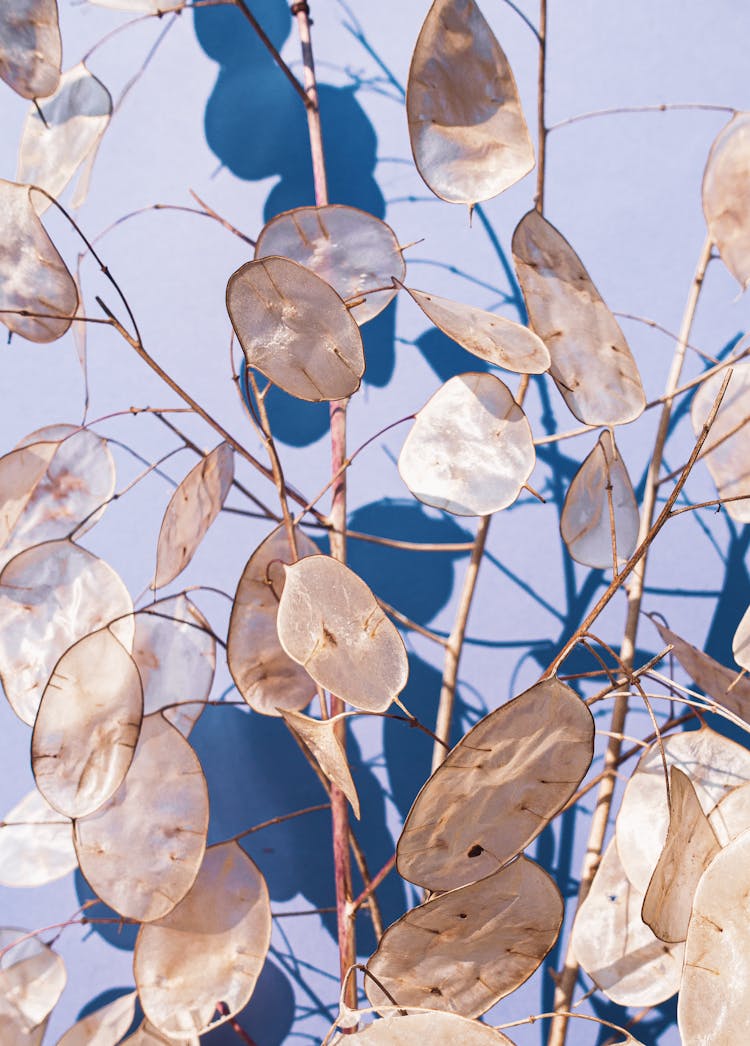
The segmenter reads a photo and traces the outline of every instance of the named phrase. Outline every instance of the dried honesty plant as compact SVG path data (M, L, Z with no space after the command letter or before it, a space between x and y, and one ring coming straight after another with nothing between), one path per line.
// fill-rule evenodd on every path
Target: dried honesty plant
M535 149L509 58L476 0L436 0L422 13L403 92L404 124L418 175L437 200L464 205L490 234L512 292L486 307L412 286L401 236L375 212L328 198L331 142L323 137L308 3L292 5L302 53L301 73L282 56L277 26L266 31L252 1L88 0L150 25L195 7L195 23L248 33L262 69L286 78L295 115L266 121L295 161L297 117L307 123L315 202L278 196L253 240L207 204L140 207L96 236L82 216L94 160L138 74L117 97L86 64L129 20L65 69L56 0L16 0L0 9L0 78L29 105L19 142L17 181L0 181L0 317L20 354L69 335L84 371L84 420L47 419L0 456L0 681L10 709L27 730L33 789L19 789L0 824L0 885L41 888L75 872L83 906L51 929L0 927L0 1044L40 1046L69 976L61 956L70 926L133 928L132 984L85 1009L57 1039L58 1046L195 1045L222 1023L244 1043L266 1042L253 1023L274 1004L263 971L284 968L319 1020L313 1034L290 1022L282 1035L366 1046L513 1046L514 1027L548 1021L548 1046L564 1046L573 1020L611 1042L637 1044L629 1029L674 994L684 1046L736 1044L750 1025L749 871L750 814L750 606L733 616L732 665L671 630L645 582L653 548L668 547L676 515L726 509L737 558L748 546L736 527L750 520L750 349L734 345L687 381L683 371L707 266L717 257L744 290L750 283L750 113L734 111L706 153L702 198L706 229L665 390L651 388L649 363L545 209L547 0L536 24L514 5L539 47ZM148 209L198 213L231 242L212 313L231 350L219 407L187 392L172 365L156 361L139 324L140 296L105 258L102 237ZM496 672L486 707L467 711L459 685L459 660L470 651L467 619L490 561L562 622L563 634L534 644L514 675ZM436 387L406 389L411 414L399 418L389 401L387 424L352 450L347 444L347 406L364 414L363 383L379 385L377 342L397 300L454 354ZM90 381L87 330L96 350L119 348L158 379L168 406L135 405ZM366 489L380 482L360 455L375 441L387 452L402 501L386 500L388 527L357 530L346 510L349 476ZM512 529L521 512L560 536L568 603L564 613L523 579L534 558L547 565L547 546ZM450 630L408 607L440 571L423 563L469 555ZM287 418L327 418L331 449L324 479L283 451L281 403ZM279 919L334 916L338 959L295 954ZM524 604L493 588L481 648L513 646ZM543 967L552 1007L516 1022L506 1001ZM113 503L129 505L147 483L162 483L156 519L134 509L124 543ZM581 871L548 856L571 833L575 815L589 832ZM514 185L514 226L496 234L482 205ZM624 425L659 414L640 484L637 447ZM359 554L362 547L399 558L392 602L386 573ZM400 83L365 40L381 93ZM491 518L505 511L501 563L487 545ZM695 439L671 456L676 423L689 411ZM147 425L157 420L170 448L159 457L145 446ZM434 645L444 662L439 682L421 659L419 643ZM416 542L403 521L411 517L446 540ZM290 822L307 826L278 843L252 843ZM693 503L685 490L699 476L717 495ZM615 610L627 604L625 631L607 642ZM262 820L251 813L282 795L288 804ZM221 364L201 356L206 391ZM160 291L160 310L172 324L171 287ZM585 442L574 459L558 448L567 437ZM232 803L241 811L240 831L225 826ZM431 740L432 772L414 738ZM109 526L113 563L100 553ZM647 609L655 631L639 638ZM669 654L695 690L676 679ZM242 405L242 431L227 420ZM231 744L248 734L241 760ZM536 169L536 193L521 180ZM240 516L239 541L225 536ZM88 418L100 396L104 417Z

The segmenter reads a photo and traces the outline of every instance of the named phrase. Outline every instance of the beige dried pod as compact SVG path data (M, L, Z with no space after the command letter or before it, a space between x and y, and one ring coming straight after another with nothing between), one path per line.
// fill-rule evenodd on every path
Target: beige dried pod
M132 655L139 672L143 688L144 715L163 709L163 716L187 738L203 710L212 688L216 664L216 640L205 617L184 593L152 603L134 615L135 628Z
M133 636L132 601L122 581L112 568L102 560L67 540L45 542L25 550L13 558L0 573L0 676L7 698L17 715L30 726L34 723L43 691L59 659L78 639L116 620L114 630L120 642L128 648Z
M561 534L571 556L578 562L597 569L613 568L614 559L612 532L614 526L618 568L630 557L636 547L640 523L638 507L630 478L610 430L605 430L574 476L567 493L560 518Z
M750 605L743 615L733 637L732 650L735 661L746 671L750 671Z
M55 91L60 80L62 51L58 11L56 0L13 0L0 6L0 77L23 97L30 99L46 97Z
M537 864L522 856L489 876L467 886L441 894L406 913L387 929L366 968L390 994L390 999L371 977L365 977L365 990L375 1009L395 1005L407 1008L413 1006L453 1012L466 1017L477 1017L530 978L557 939L563 916L563 901L551 877Z
M411 147L417 169L431 191L445 201L473 206L502 192L534 169L534 153L510 64L474 0L435 0L426 17L415 46L408 77L406 107Z
M72 645L58 661L43 692L32 735L31 748L31 766L39 791L56 810L70 818L83 817L96 811L119 788L131 764L143 717L143 693L139 672L131 656L109 629L104 628L90 634Z
M170 912L184 897L195 881L204 855L209 813L207 785L197 756L177 729L157 713L144 718L139 740L129 772L115 794L92 815L74 821L74 841L81 871L95 893L119 914L143 922L158 919Z
M503 1034L490 1026L464 1018L455 1013L438 1012L416 1013L394 1016L390 1015L373 1023L352 1035L338 1037L334 1042L340 1046L350 1043L354 1046L439 1046L507 1046L513 1046L513 1042Z
M625 424L638 418L645 408L645 395L637 366L620 327L594 285L582 262L562 234L537 211L533 209L521 219L513 235L512 252L529 316L530 325L547 346L551 359L550 373L570 410L584 424L602 426Z
M121 996L78 1021L58 1041L57 1046L116 1046L128 1030L134 1018L137 995L136 991Z
M704 173L702 189L703 208L710 235L727 268L738 281L744 291L750 283L750 112L737 112L713 142Z
M572 932L572 947L577 961L603 993L618 1005L640 1007L654 1006L675 994L679 988L684 950L684 944L669 945L658 939L640 917L644 896L629 880L621 863L616 845L613 839L605 850L587 897L577 912Z
M285 582L278 607L277 626L280 643L290 657L305 668L316 683L355 707L367 711L384 711L405 686L408 678L408 661L403 641L365 582L346 566L326 555L308 556L285 568Z
M193 1036L175 1038L165 1036L146 1019L141 1024L132 1035L122 1041L121 1046L200 1046L199 1037ZM92 0L92 2L101 2L101 0Z
M235 841L208 847L200 872L190 892L170 914L157 922L141 927L136 941L133 974L146 1018L169 1039L201 1034L239 1012L250 999L267 954L271 932L271 912L267 886L259 869ZM218 1002L224 1002L226 1011L222 1017L214 1020Z
M336 735L336 726L338 718L325 720L316 720L295 711L283 711L282 716L295 737L312 755L326 778L343 792L350 803L356 818L360 819L360 804L343 745Z
M653 745L640 759L625 789L616 822L616 844L626 875L638 892L645 893L665 844L669 821L669 810L664 770L659 746ZM750 780L750 751L707 727L698 730L681 732L664 738L663 744L667 767L676 766L689 776L703 811L708 814L728 791Z
M334 204L318 207L300 207L276 215L264 227L258 237L255 250L256 259L272 256L288 258L310 269L334 288L338 295L350 304L352 316L360 326L379 314L395 296L397 289L392 284L392 279L403 280L406 268L398 241L392 229L373 215L354 207ZM354 305L354 300L361 296L366 300Z
M719 843L688 776L674 765L670 771L669 827L664 847L645 894L642 909L642 919L661 940L671 943L685 941L697 882L720 847Z
M750 725L750 679L738 677L738 672L720 663L655 620L653 622L663 642L673 647L672 653L685 671L698 686L710 697Z
M185 477L174 492L167 506L158 537L156 570L152 588L157 589L169 584L188 565L208 530L219 514L229 492L234 476L234 452L229 444L221 443L202 459Z
M333 288L311 270L290 259L272 256L247 263L235 272L228 281L226 295L227 310L248 364L289 394L311 402L345 399L358 390L365 367L364 352L358 326L345 303Z
M682 1046L737 1046L750 1029L750 846L750 832L744 832L717 854L700 879L695 895L685 949L685 963L678 1004L678 1023Z
M408 814L397 848L397 869L404 878L432 890L449 890L483 877L523 849L537 836L573 794L590 766L594 745L594 720L587 706L574 691L554 678L544 680L481 719L446 757L421 790Z
M539 374L549 369L551 361L548 350L540 338L527 327L489 311L450 300L419 290L403 287L433 324L470 353L496 366L513 372L527 374Z
M492 374L472 372L449 378L418 413L397 460L400 475L412 494L424 503L457 515L488 515L512 504L531 475L536 459L531 429L524 413L505 384Z
M31 887L43 885L63 877L76 868L78 863L73 844L73 831L72 822L52 808L35 787L0 819L0 884L10 887Z
M277 630L277 612L284 581L283 564L289 564L294 560L284 525L274 530L255 550L245 566L237 588L230 618L227 642L227 660L229 669L242 697L256 712L277 717L281 711L300 711L308 705L315 692L315 686L306 670L286 654L280 643ZM320 553L318 546L299 529L296 533L297 554L301 558Z
M9 1028L24 1034L30 1033L45 1020L59 1000L66 983L66 971L62 958L36 936L18 928L2 927L0 933L0 1028ZM8 1039L9 1045L16 1040Z
M112 111L112 99L106 87L81 63L63 73L55 92L29 109L24 125L20 142L17 181L41 187L57 198L70 181L79 167L96 148L109 123ZM35 198L37 213L41 214L51 203L40 195Z
M741 523L750 522L750 477L746 464L750 455L750 364L739 363L733 366L730 380L701 454L717 489L718 496L723 499L739 498L725 502L723 508L734 521ZM725 373L719 372L709 378L698 387L692 401L691 420L696 436L700 434L725 377Z
M10 331L35 342L51 342L65 335L78 308L78 295L75 281L42 224L33 205L29 187L0 179L0 318ZM24 312L43 314L39 316L24 316Z
M0 551L0 569L14 556L24 549L46 541L62 539L73 534L78 538L88 531L100 519L115 488L115 465L106 440L88 430L70 424L56 424L41 428L23 438L11 453L0 461L0 467L20 455L31 454L48 459L46 468L40 472L29 463L28 482L22 507Z
M58 442L42 441L35 441L29 445L14 449L0 459L0 549L6 546L25 511L38 485L47 472L48 467L58 448ZM0 554L12 558L3 550Z
M709 814L709 821L721 847L725 846L731 841L750 828L750 783L739 786L727 792L717 805Z

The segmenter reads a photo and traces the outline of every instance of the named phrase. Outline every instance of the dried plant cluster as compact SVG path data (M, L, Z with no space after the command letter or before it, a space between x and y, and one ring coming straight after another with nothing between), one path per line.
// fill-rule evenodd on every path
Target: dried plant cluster
M559 939L565 904L555 880L524 851L559 814L596 788L598 800L549 1041L564 1043L579 966L604 996L622 1006L653 1007L679 991L679 1028L685 1045L737 1043L750 1026L750 860L750 750L706 725L682 732L683 720L709 711L750 730L750 683L660 624L664 644L706 696L678 691L688 710L648 738L615 817L612 801L629 698L650 705L646 685L677 694L655 660L636 664L636 636L649 548L672 516L690 470L707 466L726 512L740 524L750 519L750 366L739 349L683 390L679 377L703 275L714 250L744 290L750 282L750 113L733 114L708 155L702 189L707 232L666 392L645 493L636 497L614 430L641 417L648 398L627 339L573 247L543 214L545 2L541 4L540 132L536 155L509 62L474 0L434 0L415 43L405 111L417 171L437 198L473 209L537 169L537 197L512 234L512 251L529 325L412 286L397 234L372 214L328 202L307 5L295 4L306 78L296 86L308 113L317 202L274 217L259 233L253 256L227 279L226 310L245 360L240 373L250 416L270 457L260 462L148 355L126 295L80 226L64 213L108 279L112 300L87 301L42 222L77 173L75 207L83 202L94 156L114 110L108 90L82 63L63 72L56 0L18 0L0 9L0 77L31 104L20 144L17 182L0 181L0 314L10 333L32 342L51 342L91 321L107 324L213 431L219 441L178 484L152 542L155 564L150 595L135 601L115 571L80 542L117 493L113 455L94 427L56 422L29 435L0 459L0 678L11 708L30 728L30 755L36 786L0 823L0 882L10 886L40 886L79 868L92 890L125 921L139 924L133 967L135 990L82 1019L59 1040L59 1046L187 1043L240 1012L252 995L271 940L272 916L265 876L235 838L207 846L209 806L207 780L189 737L212 693L218 640L238 693L255 714L282 717L329 795L342 978L339 1019L325 1040L375 1046L491 1046L512 1040L477 1019L530 978ZM345 562L346 476L357 455L345 449L345 401L357 394L367 365L361 330L397 295L411 299L433 325L491 368L448 379L413 416L398 459L399 474L415 498L433 509L479 519L457 627L447 644L442 696L432 723L418 723L400 699L410 672L402 631L413 623L380 599ZM513 505L532 479L537 450L523 401L532 375L554 383L571 415L599 438L570 483L559 526L571 558L612 577L536 684L480 719L448 752L458 656L491 515ZM353 896L349 812L360 818L360 802L347 755L346 725L352 717L388 713L427 730L435 739L435 763L406 820L392 861ZM275 483L280 504L264 541L241 566L226 637L219 636L178 580L237 484L235 465ZM0 929L0 1040L39 1044L66 981L62 960L35 930ZM287 486L265 403L271 384L304 401L331 403L333 468L326 490L301 494ZM355 912L369 908L375 925L377 888L393 868L425 897L384 931L365 967L356 966ZM673 399L690 391L696 446L659 509L656 496ZM628 599L628 626L619 653L596 642L591 626L623 587ZM615 709L603 772L585 782L595 750L594 706L610 698ZM593 671L561 679L564 660L581 644L594 651ZM733 643L738 666L750 671L750 618L744 615ZM106 0L106 5L147 14L160 13L150 0ZM311 539L323 528L330 536L330 555ZM145 1018L129 1036L137 999ZM636 1043L627 1030L614 1028L617 1041ZM366 1001L355 989L358 968Z

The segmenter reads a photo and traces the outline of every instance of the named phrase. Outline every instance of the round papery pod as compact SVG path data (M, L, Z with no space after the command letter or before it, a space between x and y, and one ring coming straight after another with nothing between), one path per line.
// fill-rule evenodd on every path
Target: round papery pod
M58 661L44 690L34 725L31 744L31 764L38 789L55 809L70 818L82 817L97 810L119 787L131 764L143 716L143 695L140 676L134 661L110 630L106 628L92 633L75 643Z
M148 1020L144 1020L136 1031L126 1039L122 1041L121 1046L200 1046L198 1036L181 1037L177 1039L162 1035Z
M638 418L645 408L645 395L637 366L619 325L598 292L580 259L559 231L533 209L521 219L513 235L512 248L515 264L529 316L530 325L546 345L551 357L550 373L570 410L584 424L602 426L625 424Z
M14 2L0 5L0 77L20 95L28 99L43 98L56 90L60 78L62 51L58 12L56 0L14 0Z
M44 688L58 660L78 639L112 622L117 639L128 649L133 637L132 601L123 582L111 567L96 556L67 540L44 542L25 550L13 558L0 573L0 677L8 700L18 716L30 726L34 722Z
M170 499L163 518L158 539L155 576L151 588L157 589L170 583L190 562L208 530L223 507L234 477L234 451L228 443L221 443L203 458L180 483Z
M46 468L35 476L30 476L23 507L7 536L6 544L0 551L0 569L14 556L26 548L51 540L58 540L74 534L79 537L88 531L100 518L115 488L115 465L106 441L91 431L71 425L59 424L44 427L26 436L11 453L0 461L0 465L19 455L42 451L47 456L46 448L51 448Z
M700 455L716 486L720 498L741 498L727 501L723 507L731 518L740 523L750 522L750 480L746 463L750 457L750 426L747 422L750 414L750 364L737 363L733 365L727 388ZM705 380L696 390L691 404L691 420L696 437L700 434L725 377L724 373L719 372Z
M315 687L308 672L285 652L280 643L277 631L277 610L285 582L283 565L294 561L284 525L274 530L253 553L243 570L234 599L227 638L227 660L229 669L242 697L255 711L276 717L286 711L300 711L308 705L315 692ZM296 531L297 555L302 558L320 553L320 549L304 533Z
M445 201L473 205L496 196L531 171L534 165L534 153L513 74L506 57L474 0L435 0L422 26L412 58L408 78L406 104L410 141L417 170L432 192Z
M653 745L640 759L625 789L616 822L615 837L620 859L628 879L641 894L645 893L663 849L668 830L669 812L663 762L658 745ZM750 780L750 751L705 726L699 730L682 732L664 738L663 744L667 767L676 766L689 777L704 812L709 813L728 791Z
M317 207L298 207L275 216L262 229L256 244L255 257L282 256L305 266L331 285L340 297L350 303L363 294L366 300L351 307L352 316L360 326L379 314L395 296L397 288L391 285L393 278L403 279L406 268L396 236L388 225L373 215L353 207L336 204Z
M731 841L750 828L750 782L727 792L717 805L708 815L709 822L716 836L721 847L725 847Z
M695 894L685 949L685 963L678 1004L678 1023L683 1046L732 1046L745 1041L750 1028L750 833L745 831L717 854L702 876Z
M366 583L347 567L329 556L314 555L284 567L285 582L278 608L277 625L279 641L288 655L305 669L320 686L357 708L367 711L384 711L405 686L408 678L408 662L403 640L380 606Z
M134 1017L137 998L137 993L132 992L121 996L78 1021L58 1041L57 1046L116 1046L129 1029Z
M538 336L527 327L485 310L453 301L423 291L403 287L433 324L470 353L494 365L516 373L535 374L546 372L550 365L550 358L547 348Z
M121 915L142 922L158 919L170 912L190 890L199 872L205 849L209 811L207 785L197 756L177 729L157 713L144 718L139 740L129 772L115 794L92 815L74 821L74 840L81 872L97 896Z
M704 173L702 189L703 208L710 235L725 265L745 290L750 282L750 193L747 186L750 181L750 112L737 112L722 130L713 143Z
M637 544L640 522L638 507L630 478L610 431L605 430L574 476L567 493L560 518L560 532L571 556L578 562L596 569L613 568L615 552L611 535L614 530L618 569L632 554Z
M491 374L471 372L453 377L440 388L418 413L398 458L399 472L406 485L416 498L424 503L457 515L487 515L507 507L516 500L532 472L536 458L531 430L524 413L502 381Z
M31 341L45 343L58 339L68 330L78 307L78 294L73 278L41 222L32 203L29 186L17 184L0 179L0 310L0 318L9 330ZM29 316L22 313L41 313L45 316Z
M429 1046L498 1046L513 1046L513 1042L500 1032L491 1027L451 1013L433 1012L384 1017L352 1035L339 1036L333 1041L340 1046L350 1043L360 1046Z
M372 1005L377 1009L394 1006L446 1010L467 1017L479 1016L533 975L557 939L563 916L563 902L555 883L539 865L522 856L491 875L472 884L441 894L410 911L387 929L366 968L374 976L365 978L365 989Z
M397 869L405 879L432 890L449 890L481 878L519 852L537 836L574 793L590 766L594 747L594 720L587 706L573 690L553 678L542 681L480 720L446 757L421 790L408 815L397 847Z
M11 887L32 887L46 884L64 876L76 868L78 863L73 843L73 827L71 821L54 810L35 787L0 820L0 884Z
M644 896L628 879L620 860L617 848L613 839L605 850L588 894L577 912L572 933L572 948L578 963L608 998L620 1005L642 1008L654 1006L674 995L680 985L684 944L666 944L657 938L640 917Z
M163 716L187 737L203 711L213 685L216 663L216 640L206 619L186 595L181 594L152 603L134 615L135 627L132 655L139 672L143 687L144 711L147 715L163 709Z
M252 994L269 948L272 920L267 886L258 868L235 841L208 847L199 874L191 890L171 913L157 922L141 927L136 942L134 958L134 975L144 1013L154 1026L170 1038L200 1034L229 1019L245 1007ZM214 1021L218 1003L224 1003L226 1012Z
M0 927L0 1029L17 1029L19 1033L28 1034L44 1021L57 1003L66 984L66 971L62 958L35 936L22 929Z
M0 511L0 549L7 544L24 513L38 485L44 476L51 460L58 448L58 443L46 441L38 441L27 447L17 448L0 458L0 495L2 499ZM4 549L6 559L10 558Z
M364 352L358 327L345 303L331 286L309 269L286 258L272 256L245 264L230 277L226 293L227 310L248 364L286 392L301 399L313 402L345 399L358 390L365 367Z

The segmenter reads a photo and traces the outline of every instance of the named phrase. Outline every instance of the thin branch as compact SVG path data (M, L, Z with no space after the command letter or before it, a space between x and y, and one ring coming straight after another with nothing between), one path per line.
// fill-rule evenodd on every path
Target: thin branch
M652 105L617 107L591 111L575 115L551 125L547 129L548 133L570 125L591 119L616 115L648 113L660 113L678 111L698 111L721 112L733 115L737 112L733 107L728 106L698 103L663 103Z
M544 206L546 155L546 142L548 131L545 121L547 25L547 0L540 0L539 28L537 36L539 46L538 63L537 94L537 134L538 138L537 157L537 178L534 205L539 214L543 214Z
M259 38L275 62L301 99L308 112L312 103L308 94L292 71L288 66L244 0L233 0L236 5L253 28Z

